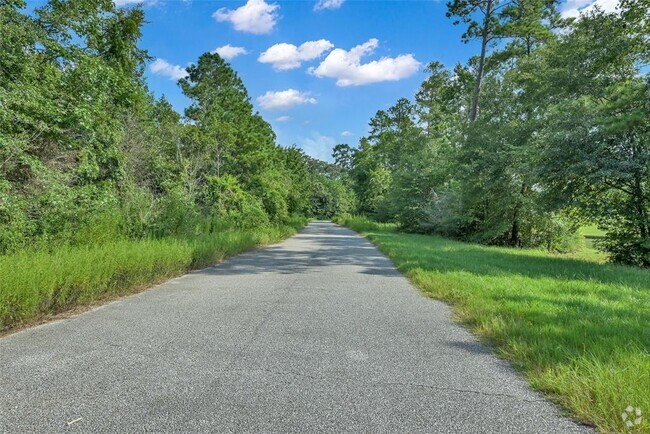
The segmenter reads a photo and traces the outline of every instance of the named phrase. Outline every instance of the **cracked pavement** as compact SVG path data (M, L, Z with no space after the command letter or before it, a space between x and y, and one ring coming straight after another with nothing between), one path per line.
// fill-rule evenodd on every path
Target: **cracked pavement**
M327 222L313 222L298 235L282 243L234 257L224 263L174 279L145 292L119 300L82 314L25 330L0 339L0 432L306 432L551 433L584 433L592 430L571 421L527 384L506 362L497 358L462 327L453 322L449 306L422 296L374 246L355 233Z

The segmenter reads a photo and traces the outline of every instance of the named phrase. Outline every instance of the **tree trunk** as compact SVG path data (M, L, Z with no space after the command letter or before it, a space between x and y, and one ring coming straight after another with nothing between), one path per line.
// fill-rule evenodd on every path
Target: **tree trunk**
M636 173L635 176L634 188L635 196L635 206L638 216L638 226L640 233L641 237L645 239L650 238L650 229L648 226L648 218L645 207L644 194L642 187L640 174Z
M469 120L473 122L477 118L481 85L484 71L486 53L490 35L490 29L489 29L493 11L493 0L488 0L483 26L481 45L481 51L474 92L471 109L469 115Z
M513 213L510 235L510 244L513 246L517 246L521 245L519 223L518 221L521 204L520 202L516 204L515 209ZM526 183L522 182L520 193L522 197L526 194L527 188Z

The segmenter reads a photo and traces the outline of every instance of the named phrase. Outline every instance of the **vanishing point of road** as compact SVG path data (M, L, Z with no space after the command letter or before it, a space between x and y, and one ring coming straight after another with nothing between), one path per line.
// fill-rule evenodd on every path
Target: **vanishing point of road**
M495 357L462 327L453 322L449 307L421 295L374 246L354 232L326 222L316 222L283 243L237 256L218 265L174 279L152 289L75 316L25 330L0 339L0 433L105 432L218 432L511 433L579 433L592 431L562 416L559 410L537 393L504 361Z

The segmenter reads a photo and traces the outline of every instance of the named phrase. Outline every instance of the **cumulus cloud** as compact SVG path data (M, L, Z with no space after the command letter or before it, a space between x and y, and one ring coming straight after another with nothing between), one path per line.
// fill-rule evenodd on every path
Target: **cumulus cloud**
M314 6L314 10L316 11L327 10L325 9L333 10L337 9L341 7L345 0L318 0L316 4Z
M247 50L242 47L236 47L229 44L221 47L216 48L213 52L218 54L224 59L229 60L238 56L241 55L247 54Z
M267 34L271 32L277 23L279 6L273 3L271 4L267 3L263 0L248 0L246 4L236 9L219 8L212 16L219 22L227 21L233 24L234 29L243 32L258 34Z
M186 70L180 66L171 64L163 59L159 58L150 64L150 71L154 74L163 76L169 78L173 80L178 80L186 76L187 74Z
M420 64L412 54L399 55L395 58L385 57L364 64L360 63L362 57L373 53L379 44L378 40L373 38L363 44L354 47L348 51L339 48L332 50L317 68L310 68L309 72L318 77L336 78L338 86L354 86L363 85L385 81L396 81L409 77L419 69Z
M276 119L277 122L286 122L290 120L291 119L290 116L286 116L285 114L285 116L281 116L277 118Z
M295 89L289 89L282 91L268 91L263 95L257 98L257 102L263 109L272 110L285 110L299 105L310 104L316 104L317 100L310 96L309 92L301 92Z
M563 18L568 18L572 17L576 18L580 16L580 13L586 13L592 10L597 6L605 12L609 13L616 12L616 9L619 3L618 0L567 0L560 11Z
M300 67L302 62L315 59L319 57L324 53L334 47L330 41L323 39L315 41L308 41L299 46L286 43L282 43L276 44L270 47L259 56L258 61L262 63L268 63L272 64L273 68L277 70L288 70Z
M349 137L353 135L353 133L349 131L346 130L346 131L341 132L341 136L345 137Z

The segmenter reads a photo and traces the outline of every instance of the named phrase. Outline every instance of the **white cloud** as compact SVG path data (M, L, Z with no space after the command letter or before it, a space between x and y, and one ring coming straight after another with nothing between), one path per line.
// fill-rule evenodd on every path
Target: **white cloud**
M150 64L150 69L153 74L164 76L174 80L178 80L186 76L187 74L186 70L178 65L174 65L169 63L163 59L159 58Z
M288 89L283 91L268 91L263 95L257 98L257 102L263 109L272 110L284 110L289 109L295 106L307 104L316 104L317 100L310 96L308 92L303 92L293 89Z
M219 8L212 16L217 20L221 22L226 21L231 22L235 30L256 34L267 34L271 32L277 23L279 6L274 3L270 4L262 0L248 0L246 4L236 9Z
M277 120L275 121L280 122L286 122L290 120L291 119L290 116L281 116L275 119Z
M333 10L337 9L341 7L345 0L318 0L316 4L314 6L314 10L317 11L324 10L326 9Z
M310 68L309 72L318 77L328 77L337 79L337 86L355 86L387 81L395 81L403 79L412 75L419 69L420 64L412 54L400 55L394 58L385 57L363 64L361 62L361 57L373 53L379 44L377 39L373 38L363 44L354 47L348 51L338 48L333 50L329 54L317 68Z
M313 132L310 137L302 137L298 139L298 143L305 153L311 157L325 161L333 161L331 156L333 148L337 143L336 139L322 135L317 132Z
M618 0L567 0L565 4L562 6L561 13L562 17L565 18L575 17L576 18L580 16L580 13L586 13L592 10L597 6L606 13L611 13L615 12L619 2Z
M349 131L346 130L346 131L341 132L341 136L345 137L349 137L353 135L353 133Z
M248 53L246 49L242 47L236 47L229 44L219 47L212 51L212 53L216 53L220 55L224 59L229 60L240 55L243 55Z
M315 59L319 57L325 52L335 47L330 41L323 39L315 41L308 41L297 47L296 45L285 43L275 44L259 55L258 61L262 63L268 63L272 64L274 69L279 70L288 70L297 68L301 66L301 62Z
M112 2L116 5L115 6L119 8L120 7L126 6L132 4L138 4L143 3L143 0L115 0Z

